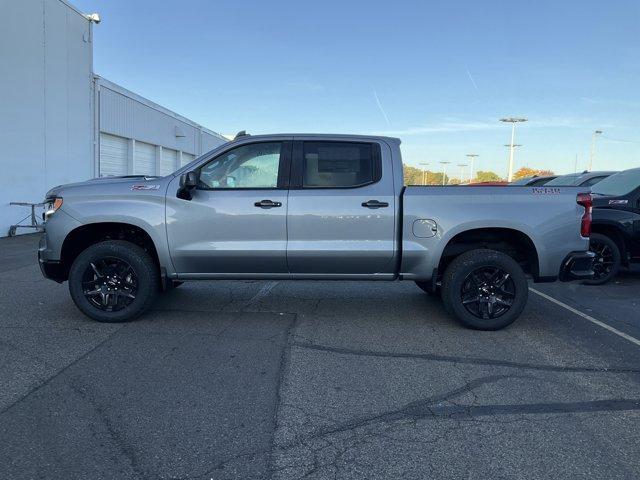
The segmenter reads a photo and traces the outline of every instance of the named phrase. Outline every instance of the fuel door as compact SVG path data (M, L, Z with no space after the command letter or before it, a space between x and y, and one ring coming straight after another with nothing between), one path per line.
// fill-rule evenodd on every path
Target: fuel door
M414 236L420 238L427 238L435 236L437 233L437 225L435 221L430 219L418 219L413 222L412 231Z

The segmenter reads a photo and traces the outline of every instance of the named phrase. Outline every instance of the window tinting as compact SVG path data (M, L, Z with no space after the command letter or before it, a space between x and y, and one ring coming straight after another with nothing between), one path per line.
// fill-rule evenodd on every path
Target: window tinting
M582 174L569 174L567 175L560 176L546 183L545 186L573 186L579 179Z
M600 176L596 177L593 177L589 179L582 183L581 182L581 186L590 186L594 185L599 182L605 178L607 178L604 176Z
M626 170L612 175L597 183L592 190L593 193L597 195L618 196L626 195L640 186L640 168Z
M353 187L371 183L376 180L374 157L374 145L366 143L329 142L304 142L303 153L304 157L303 176L303 187Z
M248 189L255 188L277 188L279 163L282 144L277 142L251 144L238 147L227 152L212 160L201 168L199 180L200 187L208 189L227 188Z

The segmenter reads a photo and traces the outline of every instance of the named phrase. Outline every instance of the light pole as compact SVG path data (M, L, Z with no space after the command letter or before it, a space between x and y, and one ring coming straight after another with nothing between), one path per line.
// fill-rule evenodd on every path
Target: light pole
M512 117L500 119L501 122L508 123L512 123L512 128L510 146L508 173L507 181L511 182L513 178L513 169L514 151L515 143L514 145L515 137L515 129L516 123L526 122L528 120L525 118L519 118Z
M469 183L471 183L474 177L474 163L475 159L480 155L476 154L467 154L466 156L470 159L470 163L471 167L470 170L470 174Z
M464 168L468 166L467 164L458 164L458 165L460 168L460 184L464 183L463 182L464 172Z
M427 167L429 164L429 162L420 162L419 164L425 168L423 168L422 185L426 185L426 165Z
M452 162L444 161L440 161L439 163L443 165L442 170L442 183L443 187L445 185L446 173L446 165L451 163Z
M592 170L593 162L595 154L597 137L603 133L603 131L601 130L596 130L593 132L591 148L588 167L587 170L590 171Z

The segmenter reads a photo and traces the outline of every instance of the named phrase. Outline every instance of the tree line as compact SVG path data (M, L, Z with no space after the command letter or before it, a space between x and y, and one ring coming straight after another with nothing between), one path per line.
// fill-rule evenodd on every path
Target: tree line
M406 185L443 185L443 173L424 170L410 165L404 164L404 177ZM474 172L474 177L470 183L507 181L506 179L492 171L480 171ZM522 167L514 173L514 180L525 177L553 175L553 172L549 170L535 169L528 167ZM457 177L446 175L444 180L444 184L449 185L454 185L463 183L468 183L468 178L461 179Z

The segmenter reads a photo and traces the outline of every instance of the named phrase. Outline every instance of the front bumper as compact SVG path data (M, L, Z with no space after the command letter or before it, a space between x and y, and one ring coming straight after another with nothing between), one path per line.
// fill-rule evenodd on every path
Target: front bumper
M559 280L562 281L582 280L592 278L594 274L593 267L595 252L583 251L581 252L572 252L566 257L562 264L559 275Z
M61 283L66 279L66 272L61 261L47 260L43 257L47 249L47 241L46 234L41 236L38 252L38 261L40 269L44 277Z

